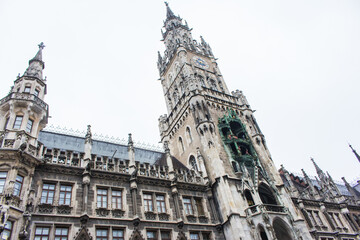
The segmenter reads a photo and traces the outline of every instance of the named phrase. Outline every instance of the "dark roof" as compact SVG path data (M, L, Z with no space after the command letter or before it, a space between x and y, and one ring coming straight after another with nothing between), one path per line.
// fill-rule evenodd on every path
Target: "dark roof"
M55 148L60 150L64 150L78 152L84 152L85 138L77 136L69 135L47 131L40 131L38 140L45 145L44 146L51 149ZM125 145L97 140L93 140L92 150L92 154L100 156L106 156L111 158L114 155L114 158L117 158L125 160L128 159L128 154L127 145ZM135 160L141 163L145 163L154 164L157 160L161 158L164 153L135 147ZM115 150L116 151L115 156L114 154Z

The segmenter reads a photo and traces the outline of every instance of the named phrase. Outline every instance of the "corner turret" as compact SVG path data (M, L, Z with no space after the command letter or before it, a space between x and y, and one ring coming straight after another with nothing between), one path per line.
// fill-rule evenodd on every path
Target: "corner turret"
M9 94L4 98L0 100L0 148L12 148L27 152L34 156L38 156L40 147L37 139L40 131L45 127L48 122L48 105L43 101L46 94L46 81L43 77L43 70L45 65L42 59L42 51L45 46L42 42L38 45L39 49L34 58L29 61L29 65L25 72L22 76L18 76L13 85Z

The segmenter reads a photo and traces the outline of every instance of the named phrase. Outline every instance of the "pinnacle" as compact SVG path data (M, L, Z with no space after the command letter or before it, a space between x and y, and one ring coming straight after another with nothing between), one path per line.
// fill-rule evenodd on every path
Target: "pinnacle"
M173 13L169 6L168 2L164 2L166 6L167 12L166 14L167 18L167 19L176 18L175 14Z

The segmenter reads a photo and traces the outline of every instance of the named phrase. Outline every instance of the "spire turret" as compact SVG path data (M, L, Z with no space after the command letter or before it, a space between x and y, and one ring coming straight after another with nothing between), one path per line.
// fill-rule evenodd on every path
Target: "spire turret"
M40 43L38 52L36 54L29 62L29 66L26 70L23 76L18 76L14 82L10 92L0 103L0 131L4 130L4 142L0 142L0 147L5 146L9 148L20 149L34 155L38 154L39 144L37 140L39 132L45 127L48 121L48 105L43 101L46 94L46 84L43 78L44 63L42 59L42 51L45 46L43 43Z
M43 50L45 46L43 42L42 42L38 45L39 49L35 56L30 60L29 61L29 66L26 70L24 74L24 76L31 77L35 77L41 80L43 80L42 71L45 67L45 63L42 60L42 50Z
M357 151L353 149L352 145L349 144L349 148L350 147L352 151L355 155L358 161L360 162L360 155L356 152Z
M167 13L166 12L167 20L174 18L177 18L170 8L168 3L166 2L165 2Z
M323 180L321 179L325 176L326 178L326 175L324 173L316 163L312 157L311 160L313 163L315 167L317 173L320 179Z

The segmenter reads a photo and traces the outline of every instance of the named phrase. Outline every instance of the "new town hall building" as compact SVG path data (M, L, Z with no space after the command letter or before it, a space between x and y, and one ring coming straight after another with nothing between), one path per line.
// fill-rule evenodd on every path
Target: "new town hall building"
M278 172L267 148L265 139L257 123L249 104L240 90L229 92L209 45L202 37L200 41L193 40L189 26L166 5L166 18L163 28L163 40L166 47L165 54L158 54L158 67L168 113L159 117L159 127L164 150L160 151L137 147L130 134L126 144L93 138L90 125L85 136L67 134L46 130L49 109L45 101L47 85L42 73L44 66L42 55L44 45L40 44L36 56L29 61L29 65L24 74L16 79L10 93L0 100L0 228L2 239L63 240L67 239L96 240L144 239L201 240L217 239L238 240L252 239L263 240L306 240L310 239L325 240L359 240L360 218L360 201L359 186L350 186L344 178L344 185L337 184L314 163L318 174L318 179L310 179L304 171L302 176L295 176L282 167Z

